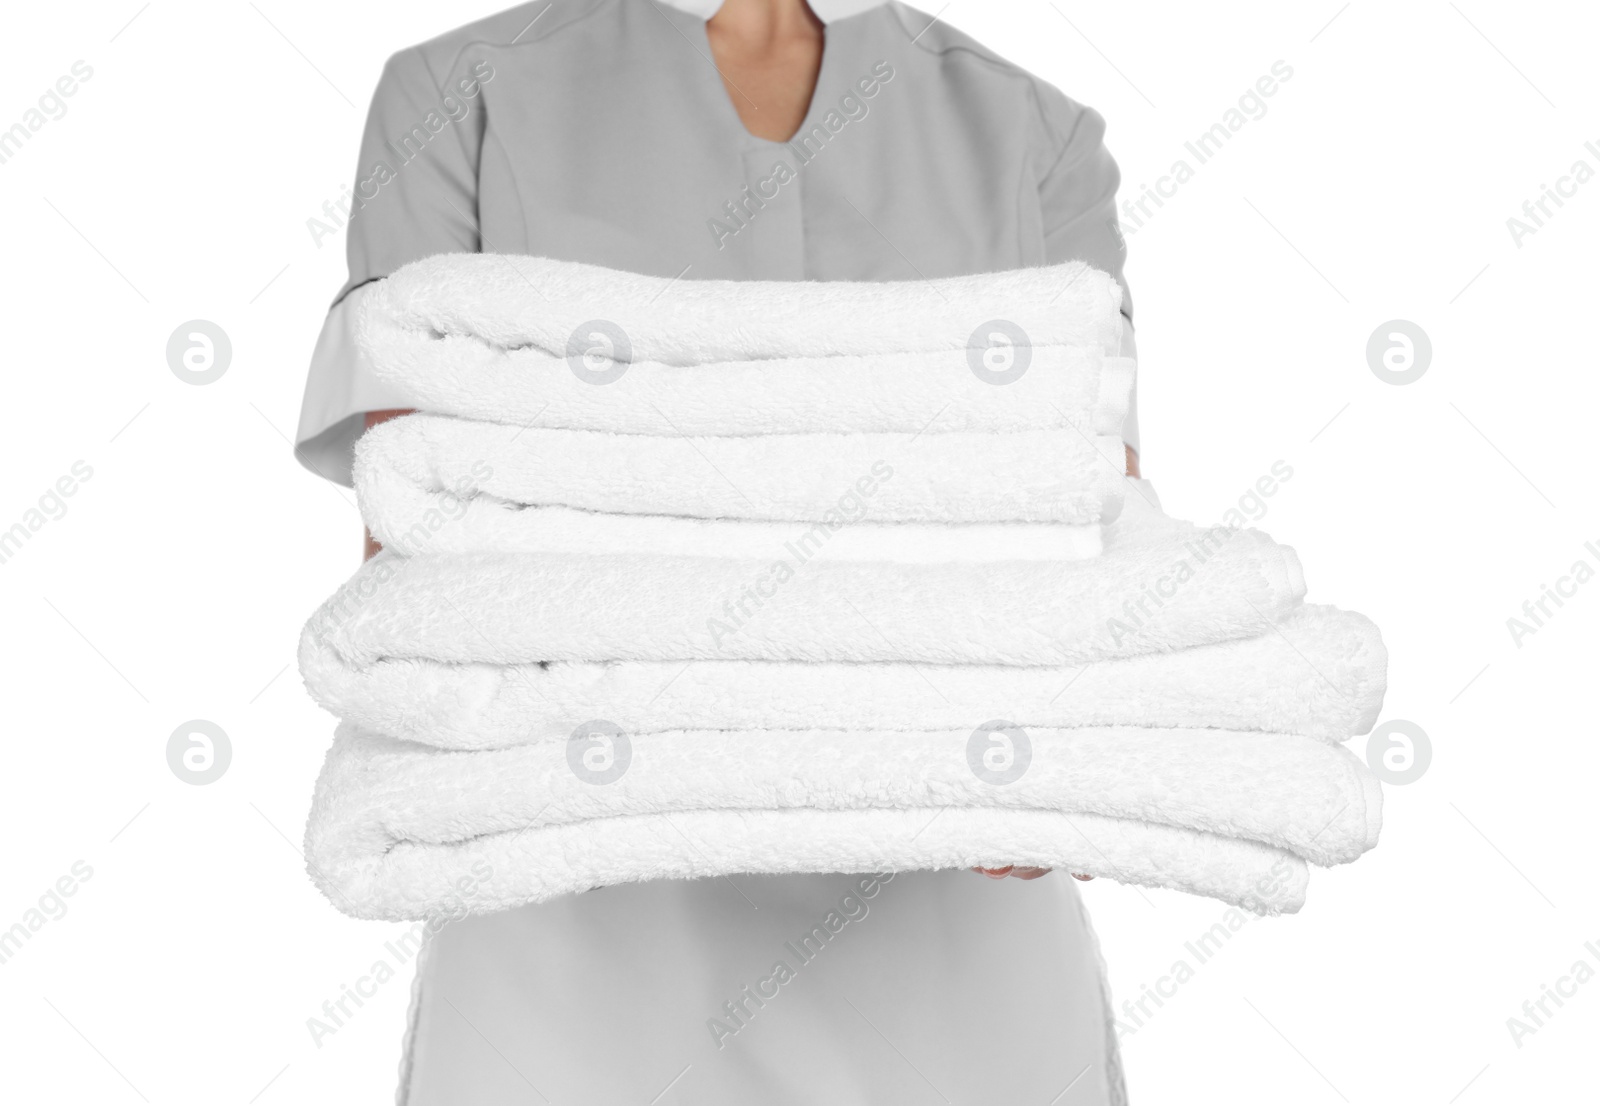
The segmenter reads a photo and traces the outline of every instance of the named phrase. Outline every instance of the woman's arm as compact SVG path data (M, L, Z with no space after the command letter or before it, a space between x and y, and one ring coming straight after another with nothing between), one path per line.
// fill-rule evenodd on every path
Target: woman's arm
M398 388L377 377L360 349L354 319L359 296L406 264L438 254L478 252L482 244L477 218L477 166L487 115L480 86L488 75L471 49L447 66L440 57L436 75L424 46L401 51L389 59L374 93L345 208L349 277L326 321L308 377L296 451L302 462L321 475L347 486L351 480L351 448L365 427L392 415L407 399ZM453 95L466 110L414 157L388 146L395 136L409 136L421 120L433 125L442 100Z
M394 418L411 413L410 409L389 409L391 410L370 411L365 413L364 422L364 429L369 430L375 426ZM363 561L371 559L383 548L373 537L369 530L364 529L364 542Z
M1133 398L1130 394L1130 412L1124 427L1126 458L1127 476L1134 478L1141 478L1138 453L1133 442L1137 440L1137 415L1133 407ZM1134 330L1131 320L1124 314L1122 322L1122 337L1119 349L1120 355L1137 359Z

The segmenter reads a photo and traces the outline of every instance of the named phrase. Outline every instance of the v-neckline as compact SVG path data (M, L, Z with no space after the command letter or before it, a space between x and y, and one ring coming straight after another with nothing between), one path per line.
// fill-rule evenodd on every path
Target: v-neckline
M763 148L786 147L798 137L809 132L812 128L819 101L818 93L829 73L833 53L832 44L832 24L824 23L822 50L816 77L806 111L796 130L786 138L779 140L763 138L750 130L740 115L736 104L715 58L709 38L708 19L694 17L705 53L712 70L724 120L744 142Z

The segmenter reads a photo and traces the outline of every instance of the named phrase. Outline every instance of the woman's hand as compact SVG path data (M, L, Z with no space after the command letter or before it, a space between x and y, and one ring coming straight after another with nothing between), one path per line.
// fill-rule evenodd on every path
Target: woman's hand
M1006 866L999 868L988 868L976 867L972 870L992 879L1000 879L1011 877L1028 880L1036 879L1050 872L1050 868ZM1073 873L1073 878L1082 881L1090 881L1094 876Z
M369 430L375 426L394 418L414 412L409 409L392 409L365 412L364 429ZM363 555L363 561L369 560L380 552L382 547L373 537L370 530L364 530Z

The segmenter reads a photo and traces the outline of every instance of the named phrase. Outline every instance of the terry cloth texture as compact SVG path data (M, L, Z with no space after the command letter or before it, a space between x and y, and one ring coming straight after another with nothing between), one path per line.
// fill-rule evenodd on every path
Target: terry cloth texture
M1119 513L1124 491L1124 456L1116 439L1092 440L1073 430L984 434L870 435L787 435L711 438L673 438L517 427L414 414L385 423L366 434L356 450L355 483L361 508L377 536L423 548L470 548L474 540L505 541L507 535L537 534L543 520L518 518L530 508L551 506L614 514L841 524L865 517L873 522L1093 524ZM962 540L961 532L946 531L945 543Z
M599 331L578 338L589 346L570 355L529 345L508 349L471 334L453 334L406 327L368 315L363 326L379 375L420 409L475 420L535 426L669 436L786 433L916 433L935 426L944 431L1002 431L1076 426L1093 435L1119 434L1127 415L1135 362L1091 348L1055 345L1006 348L1001 331L982 335L981 345L940 350L758 359L685 365L617 360ZM389 303L382 298L366 310L381 312Z
M1387 655L1375 626L1357 614L1307 604L1298 556L1257 530L1192 525L1165 516L1147 482L1126 480L1120 439L1134 367L1118 355L1120 288L1081 264L927 282L850 284L668 281L533 257L441 256L408 266L361 297L359 333L374 369L420 409L368 432L357 450L356 486L364 520L385 547L312 616L299 652L307 688L342 721L317 786L306 842L312 877L349 914L392 919L495 910L620 882L733 874L1039 865L1215 897L1264 914L1299 909L1312 865L1346 864L1376 844L1382 801L1375 777L1337 742L1371 728L1382 703Z
M614 882L752 872L898 870L1015 863L1054 866L1146 885L1196 891L1266 914L1296 910L1303 901L1305 859L1324 865L1350 861L1375 844L1382 798L1373 776L1345 749L1287 735L1148 729L1041 730L1029 735L1027 768L1011 781L986 782L972 770L973 740L994 734L815 731L709 731L666 733L617 740L589 738L485 752L451 752L377 736L346 726L334 746L319 784L306 842L311 869L334 901L362 917L419 918L459 907L458 878L477 872L472 911L497 909ZM1293 875L1269 898L1256 885L1287 855Z
M404 266L365 296L357 335L379 373L392 380L441 376L429 362L432 344L465 337L489 352L533 351L554 358L595 355L597 334L609 360L695 366L796 359L958 351L991 346L987 336L1013 326L1027 348L1063 346L1114 354L1121 340L1121 289L1112 277L1081 262L927 281L875 282L777 282L674 280L543 258L487 254L439 255ZM849 383L837 393L841 405L872 397L871 389ZM447 394L462 395L473 381L447 381ZM835 379L817 380L813 391L840 383ZM725 413L718 426L739 417ZM831 430L848 420L829 420Z
M1053 666L1182 649L1260 634L1299 605L1306 589L1295 554L1257 532L1204 532L1194 528L1121 548L1090 561L917 564L828 562L807 564L651 555L477 553L406 558L385 554L368 562L314 617L311 629L351 667L408 656L458 663L523 664L544 661L641 660L740 660L898 662ZM1137 601L1159 588L1171 594L1158 605Z
M363 666L350 666L310 628L301 642L300 667L313 697L336 715L378 733L444 748L493 748L540 741L565 741L580 721L604 717L629 733L706 729L757 730L829 729L910 730L955 729L1000 710L1017 726L1062 728L1084 726L1206 727L1303 735L1334 742L1368 731L1375 722L1385 690L1386 653L1376 627L1360 614L1309 604L1290 613L1269 632L1210 645L1073 666L925 665L892 662L636 661L499 664L443 662L415 656L379 659Z

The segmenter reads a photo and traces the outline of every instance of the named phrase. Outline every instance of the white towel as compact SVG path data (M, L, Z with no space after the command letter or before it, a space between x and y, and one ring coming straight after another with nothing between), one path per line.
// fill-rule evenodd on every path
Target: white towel
M1029 522L974 522L955 525L939 522L852 522L863 510L856 495L836 517L815 522L762 522L750 519L684 519L670 515L624 515L557 507L508 507L495 499L461 498L425 490L397 479L381 492L371 483L362 486L371 529L382 546L407 555L453 552L548 552L556 554L603 551L618 554L657 554L765 562L779 556L797 560L894 560L905 565L933 565L950 562L990 562L999 551L1008 560L1091 560L1104 550L1099 523Z
M585 349L585 325L602 320L626 335L627 360L689 366L765 359L967 350L986 325L1000 319L1021 329L1031 347L1078 346L1115 353L1121 338L1121 287L1107 274L1080 262L1003 272L908 282L760 282L650 277L588 265L520 255L457 254L432 257L404 266L363 296L357 325L360 342L381 364L400 365L410 357L403 346L463 335L504 351L531 347L564 360L576 333Z
M511 533L535 541L539 518L511 518L528 507L554 506L604 513L718 519L819 522L864 517L876 522L1091 524L1116 515L1124 495L1125 452L1119 437L1090 438L1073 429L1002 434L861 434L688 438L529 428L416 414L383 424L364 435L356 449L355 482L364 519L383 543L408 551L499 548Z
M365 352L377 375L416 409L484 421L555 428L663 435L746 435L772 433L1003 431L1078 426L1091 434L1118 434L1126 414L1136 365L1131 358L1111 357L1092 347L1045 346L1009 351L997 344L984 350L958 349L811 357L778 357L686 366L636 360L627 365L569 357L532 346L507 349L466 333L439 336L385 319L368 322ZM383 286L377 283L356 291L369 296Z
M1258 635L1300 604L1306 588L1295 553L1256 531L1201 530L1176 523L1085 562L997 562L986 564L803 563L664 556L482 553L404 558L387 553L368 562L312 618L311 631L353 668L391 657L517 665L545 661L741 659L1055 666L1192 647Z
M786 556L805 561L892 561L908 564L992 561L1000 551L1008 560L1075 561L1092 559L1104 550L1100 524L1030 523L882 523L862 520L867 509L860 496L843 497L845 505L833 517L813 522L778 522L743 519L699 519L674 516L605 513L557 506L511 506L491 497L428 491L391 471L379 476L369 470L357 484L367 522L380 545L406 555L483 552L658 554L757 561Z
M989 732L911 733L802 731L671 733L480 752L443 751L344 728L323 770L306 836L312 873L334 901L362 917L427 916L458 897L455 880L485 861L494 871L468 910L500 909L606 883L739 872L899 870L1006 863L1036 864L1207 894L1269 913L1299 908L1303 878L1268 902L1254 896L1263 866L1285 854L1320 864L1347 863L1377 842L1382 796L1372 775L1345 749L1293 736L1181 730L1093 729L1014 732L1001 747ZM984 759L995 748L1010 762Z
M365 666L349 666L310 627L301 639L300 669L313 698L342 719L378 733L445 748L491 748L566 738L584 720L603 717L631 733L705 729L861 729L889 731L955 729L998 714L1023 727L1135 726L1280 732L1337 741L1371 730L1383 702L1387 657L1378 629L1363 615L1307 604L1254 638L1070 667L816 663L735 661L564 662L509 665L443 662L417 657L381 659Z

